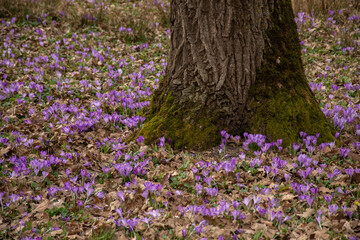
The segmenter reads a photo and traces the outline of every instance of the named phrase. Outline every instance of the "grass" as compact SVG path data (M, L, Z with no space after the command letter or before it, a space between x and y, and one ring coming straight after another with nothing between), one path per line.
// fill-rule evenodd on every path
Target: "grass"
M94 232L91 239L94 240L111 240L115 239L115 232L112 228L108 226L105 226L100 228L95 232Z

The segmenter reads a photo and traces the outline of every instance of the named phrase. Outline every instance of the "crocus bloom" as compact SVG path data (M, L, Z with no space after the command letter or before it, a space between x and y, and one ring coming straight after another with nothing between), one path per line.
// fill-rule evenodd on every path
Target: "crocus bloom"
M77 202L77 206L83 206L84 205L82 200L79 199Z
M239 154L239 158L242 160L244 160L246 156L244 152L242 152Z
M233 207L236 209L240 204L240 202L234 200L232 203Z
M206 190L207 194L213 197L217 195L218 193L218 189L216 188L206 188Z
M348 154L350 151L350 149L346 148L340 148L340 152L342 157L345 158L346 158Z
M54 186L52 188L51 186L48 190L48 195L52 197L54 197L55 194L58 190L58 188Z
M246 207L248 207L251 200L251 198L249 197L247 197L243 199L242 203L244 203Z
M161 216L161 212L160 214L159 209L155 209L157 210L152 210L146 213L147 214L151 215L153 218L159 218Z
M316 218L317 221L320 226L321 224L321 219L322 211L318 210L317 213L318 214Z
M240 211L238 210L233 210L231 213L234 218L233 222L235 223L237 217L240 213Z
M50 173L46 171L45 171L42 171L42 174L45 179L48 175Z
M354 169L352 168L347 168L346 170L345 168L345 172L349 177L350 175L350 179L354 173Z
M151 218L143 217L139 220L147 224L149 228L149 224L151 223Z
M256 197L258 196L253 195L254 205L260 203L262 199L261 197Z
M187 234L187 229L183 229L182 232L183 237L185 238Z
M88 197L93 194L94 190L90 183L85 183L84 186L84 188L87 192L87 197Z
M308 195L306 195L306 200L310 208L311 208L311 206L313 202L313 200L314 200L312 196Z
M124 192L123 191L119 191L116 195L123 201L125 201L124 194Z
M332 196L330 195L325 195L324 198L330 205L332 198Z
M202 185L199 183L197 183L195 187L197 193L199 196L202 192Z
M295 143L293 143L293 148L294 152L297 152L300 148L302 146Z
M159 147L163 147L165 144L165 137L162 137L158 140L160 140L159 145L158 143Z
M316 197L318 190L318 188L312 188L311 187L310 192Z
M126 222L128 226L130 231L133 231L137 224L138 224L138 219L136 218L132 218L134 219L128 219Z
M206 182L210 188L211 186L212 177L210 176L208 177L204 177L205 184Z
M273 221L276 217L276 212L275 211L271 211L270 214L270 220Z
M145 138L143 136L139 136L136 140L137 143L144 142Z
M95 195L97 195L97 197L101 199L104 198L105 194L104 196L104 192L99 192Z
M115 209L116 212L118 213L121 218L122 218L122 208L120 207L119 209Z
M355 212L356 211L349 211L345 210L344 212L348 215L351 220L352 216Z
M290 175L288 174L284 174L285 181L288 181L290 177Z
M333 205L329 205L328 207L332 215L335 214L336 214L336 213L338 209L338 205L334 204Z

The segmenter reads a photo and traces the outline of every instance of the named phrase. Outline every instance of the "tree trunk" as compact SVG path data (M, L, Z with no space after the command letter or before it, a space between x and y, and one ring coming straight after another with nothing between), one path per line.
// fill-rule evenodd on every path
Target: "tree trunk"
M150 142L164 135L172 140L175 145L204 149L219 143L220 131L224 129L235 136L244 132L264 134L272 139L282 138L285 145L297 140L299 131L304 131L310 134L321 133L321 140L326 141L333 138L331 133L333 129L321 111L306 81L301 60L301 53L296 26L290 0L171 0L171 47L167 69L167 74L161 82L159 88L154 94L145 124L138 134L144 136L146 141Z

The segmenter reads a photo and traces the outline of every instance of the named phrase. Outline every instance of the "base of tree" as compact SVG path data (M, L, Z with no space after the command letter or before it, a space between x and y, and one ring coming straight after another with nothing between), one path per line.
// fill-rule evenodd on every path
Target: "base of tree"
M136 135L137 137L142 136L145 138L145 143L148 144L152 143L164 135L167 139L171 139L172 144L177 148L187 147L193 149L206 149L218 144L221 138L220 135L221 127L214 124L217 117L210 113L200 109L196 104L186 103L179 103L171 92L165 93L160 91L156 91L150 105L149 113L145 114L147 120L146 120L144 125ZM166 79L161 82L164 83Z
M334 129L322 112L318 104L315 100L311 91L307 85L303 85L299 83L293 89L289 89L283 86L278 86L277 90L270 91L264 86L255 85L253 93L257 96L250 105L251 113L249 114L248 127L248 132L253 133L261 133L267 136L271 140L283 139L283 146L288 146L294 142L297 142L300 137L298 133L302 131L310 135L320 134L318 143L334 141Z
M226 118L216 107L200 105L196 100L191 102L191 94L185 97L171 88L166 76L162 81L159 88L154 94L149 111L145 116L146 121L143 127L136 135L145 137L146 143L150 143L164 136L171 139L174 146L196 149L206 149L220 144L220 130L226 130L229 134L241 136L243 132L263 134L267 137L268 141L275 141L283 138L283 146L286 147L299 140L299 132L303 131L310 135L321 134L318 143L334 141L334 128L322 112L306 80L301 60L301 49L290 1L279 1L271 16L271 27L267 30L263 60L261 65L256 72L256 79L249 91L246 107L246 112L231 112ZM227 120L236 120L226 126ZM190 88L188 92L194 91Z
M283 140L283 146L285 147L299 140L299 132L303 131L310 135L321 133L317 143L334 141L334 129L330 123L325 117L321 111L308 85L302 81L296 82L295 86L289 88L278 83L270 88L261 80L261 76L272 77L271 73L263 68L263 74L259 74L259 82L255 84L251 91L251 95L256 97L249 103L249 110L248 119L241 130L237 132L231 132L227 126L222 125L221 117L216 114L215 111L209 112L199 108L196 104L190 103L179 103L177 98L170 92L166 93L161 90L155 91L150 107L145 115L146 119L144 126L136 133L135 137L144 136L146 144L153 143L163 136L171 140L172 145L178 148L186 147L190 149L203 150L220 144L221 137L220 130L226 130L233 135L240 135L244 132L264 134L269 141ZM284 78L292 77L285 74ZM275 70L273 73L277 74Z

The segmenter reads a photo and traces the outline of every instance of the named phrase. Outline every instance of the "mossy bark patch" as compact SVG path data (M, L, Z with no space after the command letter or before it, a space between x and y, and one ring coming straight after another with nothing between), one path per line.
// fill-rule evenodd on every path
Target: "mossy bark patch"
M145 115L147 120L141 130L136 135L145 137L145 143L149 144L154 142L162 136L172 140L173 145L177 148L190 147L188 148L201 150L209 148L220 142L220 132L222 129L214 124L213 121L216 117L206 110L198 109L198 106L194 103L189 102L180 104L177 98L170 91L162 90L155 92L151 103L149 112ZM167 80L161 82L161 89L164 89Z
M291 10L291 5L290 1L279 1L279 7L273 12L271 21L275 25L268 31L269 45L266 49L264 57L264 63L257 73L256 83L251 87L250 94L254 98L249 105L250 112L249 119L249 132L257 133L258 132L262 133L274 140L281 138L286 146L298 140L300 130L310 134L320 133L320 137L319 142L324 142L333 141L334 128L326 118L322 112L309 86L306 81L301 60L301 51L293 13Z

